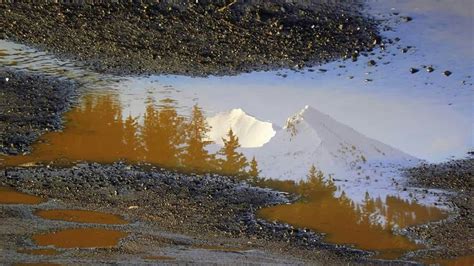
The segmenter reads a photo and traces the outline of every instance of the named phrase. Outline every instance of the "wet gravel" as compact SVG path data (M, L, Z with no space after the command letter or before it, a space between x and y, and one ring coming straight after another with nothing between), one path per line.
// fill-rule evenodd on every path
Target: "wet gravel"
M9 154L11 155L24 153L30 151L30 145L43 133L47 131L56 130L60 129L62 124L62 114L67 111L73 101L77 86L74 82L64 79L60 79L34 74L24 71L0 68L0 154Z
M102 72L121 74L159 73L193 75L197 76L235 74L255 70L265 70L283 68L299 68L343 58L356 60L360 53L369 52L383 42L377 31L377 22L363 14L363 1L324 1L320 0L306 1L219 1L201 0L197 1L94 1L73 1L51 1L47 4L38 4L27 2L0 3L0 37L32 45L55 53L63 57L76 59L90 68Z
M474 158L470 157L465 159L455 160L438 164L426 164L406 170L406 174L410 177L412 185L447 190L453 192L448 200L455 210L456 214L445 220L427 225L413 227L408 229L411 234L416 238L425 240L431 248L420 252L419 255L426 258L443 259L470 255L474 254L474 216L472 212L474 204L474 194L473 190L474 180Z
M203 235L210 234L233 238L251 238L270 243L283 243L288 246L288 252L307 252L306 256L316 256L317 260L337 262L348 261L364 263L368 262L384 264L384 262L366 258L372 253L353 249L341 245L327 244L321 241L322 236L307 229L299 229L289 225L266 221L255 217L256 210L265 206L287 203L294 199L286 194L267 189L254 187L231 178L211 174L205 175L183 174L173 172L147 165L131 165L120 163L105 165L94 163L82 163L67 167L50 166L23 168L19 167L0 170L0 185L8 185L23 191L44 197L58 199L80 208L96 205L109 209L118 209L129 216L132 212L137 219L157 224L159 228L179 233Z

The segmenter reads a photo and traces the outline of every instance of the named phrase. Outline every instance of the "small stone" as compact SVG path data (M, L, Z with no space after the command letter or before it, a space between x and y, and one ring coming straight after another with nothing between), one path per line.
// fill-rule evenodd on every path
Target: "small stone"
M434 68L431 66L430 66L426 68L426 71L430 73L434 71Z
M368 66L375 66L376 65L376 61L375 60L371 60L369 61L368 62Z
M419 70L415 68L410 68L410 72L411 74L415 74L415 73L419 72Z
M401 18L403 22L409 22L413 20L413 18L408 16L402 16Z
M448 70L447 70L443 72L444 75L448 77L449 76L453 73L452 72Z

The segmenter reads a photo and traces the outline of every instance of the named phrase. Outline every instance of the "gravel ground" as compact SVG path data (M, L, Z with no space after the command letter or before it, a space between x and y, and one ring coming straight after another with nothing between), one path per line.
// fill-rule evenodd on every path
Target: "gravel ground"
M292 263L304 263L343 264L349 262L356 264L363 263L384 264L384 261L372 260L367 257L371 253L341 246L323 243L320 235L309 230L294 228L288 225L264 221L255 217L255 211L262 207L274 204L283 204L289 202L292 198L285 194L266 189L253 187L226 177L214 175L186 175L148 166L129 165L121 163L106 165L91 163L83 163L68 167L51 166L24 168L7 168L0 171L0 185L8 185L23 191L54 200L47 203L56 202L82 209L99 210L123 215L128 220L141 225L134 229L127 228L134 240L139 234L148 239L156 231L189 236L195 239L206 239L206 243L214 246L218 243L238 243L241 249L254 249L262 251L269 257L276 253L292 259ZM111 253L115 259L124 254L124 246L132 245L127 241ZM17 236L17 245L8 249L25 247L25 239L30 235L26 234ZM8 231L0 230L0 235L8 235ZM392 262L392 264L405 264L409 262ZM141 241L133 245L145 246ZM140 253L140 247L135 252Z
M81 62L92 69L102 72L121 74L159 73L193 75L199 76L236 74L249 71L285 68L297 68L344 58L356 60L361 53L368 52L381 43L375 21L362 14L363 8L362 1L325 1L321 0L305 1L217 1L202 0L198 1L94 1L76 1L72 4L67 1L53 1L58 3L40 4L29 2L0 3L0 37L32 45Z
M426 225L410 228L409 231L415 238L422 239L429 243L430 249L419 252L419 255L429 258L443 259L470 255L474 254L474 217L472 211L474 204L473 200L474 198L473 188L474 182L474 158L471 157L466 159L449 161L449 162L438 164L427 164L414 168L408 169L407 174L412 181L412 185L433 188L444 189L453 192L449 198L449 203L456 209L456 214L446 220Z
M27 72L10 70L4 68L0 68L0 154L20 154L30 151L30 145L43 133L48 131L61 129L62 115L69 108L74 97L77 85L74 82L63 79L51 78Z

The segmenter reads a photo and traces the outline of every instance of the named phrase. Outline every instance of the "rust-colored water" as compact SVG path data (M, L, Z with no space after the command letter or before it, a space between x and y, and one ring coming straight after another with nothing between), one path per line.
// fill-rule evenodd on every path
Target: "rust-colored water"
M206 140L207 133L210 129L202 112L196 105L192 110L190 118L178 115L173 100L166 99L157 104L150 100L146 103L147 107L143 120L143 124L138 124L138 118L129 116L125 120L122 116L122 107L117 99L117 95L106 94L104 95L86 95L82 100L80 106L72 110L65 115L67 122L65 129L60 132L49 132L43 135L40 141L33 145L33 152L28 155L0 157L3 161L3 165L13 166L24 165L29 165L42 162L54 162L58 164L67 164L77 161L85 161L109 163L121 160L132 162L147 162L170 168L193 171L212 172L224 172L230 174L234 174L241 171L243 166L238 163L224 160L228 154L217 155L209 154L205 147L211 143Z
M399 235L392 234L392 229L397 227L401 228L417 224L421 224L431 221L439 220L447 217L446 213L437 208L424 206L388 195L385 199L371 198L368 193L363 204L356 204L343 195L335 198L334 194L336 190L333 186L317 182L315 178L313 182L307 182L298 184L289 182L277 182L276 186L305 195L305 200L289 205L280 205L262 209L258 212L259 216L269 220L275 220L288 223L299 227L303 227L326 233L325 241L332 243L353 245L361 249L379 251L378 257L387 259L396 258L406 252L420 248L420 246Z
M122 117L122 107L115 94L85 96L79 106L66 114L67 121L66 128L61 132L48 132L34 145L32 154L24 156L4 157L3 165L18 165L41 162L51 162L68 164L75 161L87 161L107 163L123 160L131 162L148 162L166 167L188 171L217 172L231 174L241 173L243 169L238 160L231 161L226 158L237 158L239 154L227 154L227 148L216 154L209 154L206 149L206 145L210 144L206 139L206 135L209 130L203 114L198 107L193 108L191 117L183 117L177 113L173 100L166 100L157 104L150 100L145 103L147 107L142 124L138 124L138 117ZM393 235L392 229L445 218L446 214L436 208L427 207L395 197L379 198L372 198L368 194L365 203L356 205L344 196L334 197L335 187L323 185L310 179L305 183L297 184L290 182L274 184L277 188L304 195L306 200L294 204L267 208L260 211L259 215L270 220L277 220L327 233L326 240L333 243L352 244L359 248L379 251L382 258L395 258L408 251L416 249L420 247L402 236ZM237 142L228 146L238 146Z
M53 246L57 248L108 248L116 246L121 239L127 236L127 233L115 230L96 228L75 228L73 229L67 229L50 233L37 234L33 236L33 239L36 244L40 246Z
M24 204L33 205L38 204L44 202L44 201L45 200L40 197L35 196L24 193L19 192L7 187L0 187L0 204Z
M38 210L35 214L40 217L46 219L55 220L59 220L72 222L85 223L110 224L127 224L128 222L123 219L119 216L111 214L94 211L82 210Z
M52 256L61 254L62 252L59 251L55 249L20 249L22 250L17 250L18 253L34 255L39 255Z

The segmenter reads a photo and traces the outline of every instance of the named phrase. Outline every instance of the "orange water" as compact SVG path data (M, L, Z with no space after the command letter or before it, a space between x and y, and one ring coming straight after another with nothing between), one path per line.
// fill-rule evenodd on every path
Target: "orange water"
M356 204L343 195L339 197L334 196L336 188L324 185L308 182L298 184L285 182L283 186L306 196L304 200L288 205L280 205L261 209L257 214L265 219L279 221L325 233L325 241L332 243L353 245L359 249L372 250L379 252L378 257L387 259L396 258L409 251L418 249L422 247L402 236L393 234L392 229L405 227L446 218L447 214L439 209L422 205L395 197L389 196L384 199L372 198L367 193L365 200L362 204ZM277 186L282 187L282 182L278 182Z
M0 204L24 204L33 205L38 204L44 202L44 201L45 200L40 197L35 196L24 193L19 192L7 187L0 187Z
M115 247L121 239L127 236L127 233L119 231L99 228L76 228L72 229L68 229L49 233L34 234L33 239L36 244L40 246L53 246L57 248L106 248Z

